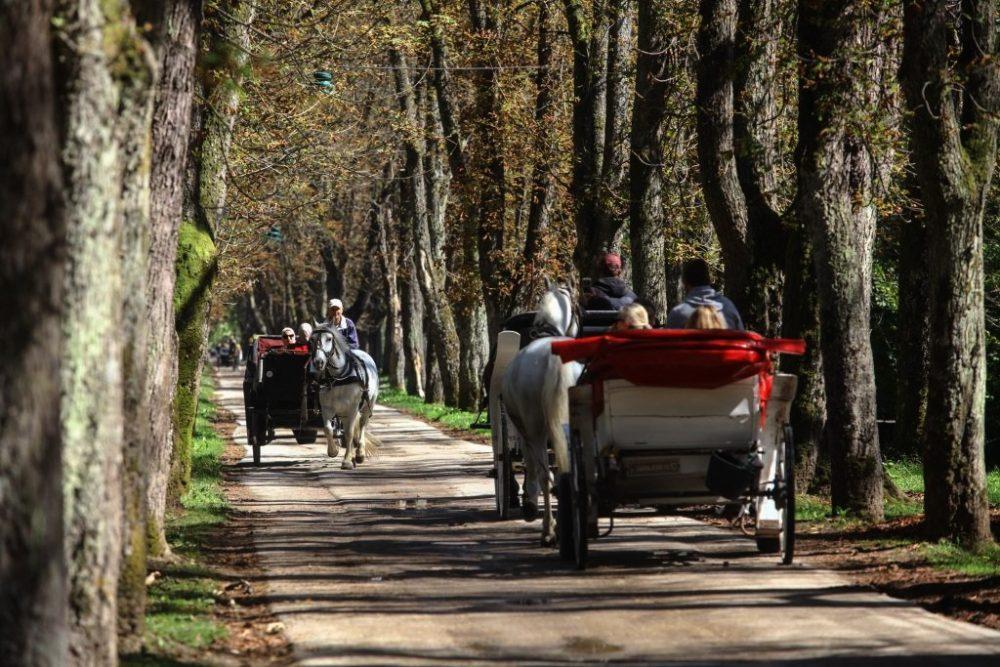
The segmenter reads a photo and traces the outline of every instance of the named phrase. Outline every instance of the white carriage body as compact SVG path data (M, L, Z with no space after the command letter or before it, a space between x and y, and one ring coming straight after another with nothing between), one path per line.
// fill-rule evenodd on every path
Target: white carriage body
M761 426L759 384L757 376L712 389L698 389L636 385L622 379L606 380L599 384L581 384L570 389L570 433L581 444L586 478L595 482L598 475L607 476L607 469L597 470L600 465L615 467L615 492L612 501L616 504L667 505L713 504L731 502L710 492L705 483L712 452L760 453L764 467L760 475L761 492L773 484L783 433L796 387L796 376L778 373L774 378L771 395L766 405L766 421ZM781 528L780 514L773 498L763 495L755 498L758 536L778 535Z

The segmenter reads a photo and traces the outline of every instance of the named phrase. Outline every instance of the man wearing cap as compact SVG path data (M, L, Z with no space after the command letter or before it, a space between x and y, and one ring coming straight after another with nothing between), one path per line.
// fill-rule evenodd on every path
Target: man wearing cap
M325 325L330 328L337 328L347 341L351 349L359 349L358 336L354 322L343 314L343 304L340 299L334 298L329 301Z
M598 257L597 268L598 278L583 295L584 308L592 310L619 310L636 301L637 297L626 282L621 278L622 266L621 256L616 253L608 252Z

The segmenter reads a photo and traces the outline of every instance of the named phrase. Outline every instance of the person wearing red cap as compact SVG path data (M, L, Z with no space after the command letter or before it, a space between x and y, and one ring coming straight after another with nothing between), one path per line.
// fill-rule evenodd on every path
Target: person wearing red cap
M613 252L606 252L598 257L597 268L598 277L583 295L583 307L590 310L619 310L636 301L637 297L626 282L621 278L622 262L620 255Z

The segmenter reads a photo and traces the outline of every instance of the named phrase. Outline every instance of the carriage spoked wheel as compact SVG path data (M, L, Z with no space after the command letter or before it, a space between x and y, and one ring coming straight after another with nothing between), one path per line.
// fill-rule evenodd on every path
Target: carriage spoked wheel
M789 565L793 562L795 537L795 492L794 469L794 449L793 434L790 427L786 426L783 433L783 441L779 456L776 477L774 483L774 501L781 514L781 531L778 536L758 537L757 544L759 552L767 554L781 554L782 564Z
M570 455L571 501L572 540L572 557L577 569L582 570L586 569L588 557L588 545L589 529L588 525L589 509L587 485L582 447L578 436L573 439Z
M781 537L781 544L782 564L787 565L792 564L794 556L795 536L795 488L794 465L794 445L793 432L790 426L786 425L784 429L784 443L779 474L784 482L783 505L781 507L783 516Z
M266 420L262 418L255 412L251 414L248 426L248 439L252 447L253 461L254 465L259 465L261 461L261 448L262 444L266 438Z
M508 426L505 409L502 402L499 405L499 441L494 451L494 469L496 473L494 477L496 508L500 520L506 520L510 518L510 509L512 505L513 465L509 439Z

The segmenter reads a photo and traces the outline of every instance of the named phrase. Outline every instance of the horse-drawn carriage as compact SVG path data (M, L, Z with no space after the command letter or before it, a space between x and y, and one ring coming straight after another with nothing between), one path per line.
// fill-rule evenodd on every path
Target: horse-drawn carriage
M261 447L274 439L274 429L280 427L292 429L296 441L301 444L315 443L318 429L323 427L316 383L309 381L306 372L311 353L307 344L287 345L281 336L260 335L255 337L247 362L243 386L247 423L248 443L252 446L254 464L259 464Z
M533 376L554 389L537 390L524 381L515 387L532 395L533 405L513 395L512 369L536 368L546 363L539 353L530 360L522 352L522 331L500 331L489 394L493 435L497 512L505 519L516 502L517 484L514 480L520 460L535 461L535 475L543 464L545 477L555 458L558 481L558 540L562 556L585 568L589 540L598 537L598 517L614 517L615 509L628 505L650 507L720 505L738 505L762 553L781 553L783 562L791 563L794 549L794 451L788 418L797 378L775 372L772 361L776 353L802 354L802 341L774 340L746 332L669 330L616 331L595 335L596 322L587 323L584 315L575 326L563 327L546 347L535 349L559 360ZM549 427L527 444L535 411L548 411ZM544 448L546 438L554 456L541 463L520 450ZM526 493L533 497L539 485L536 480L529 490L530 465L525 469ZM558 408L568 399L569 414ZM547 478L539 486L547 497ZM548 537L549 526L543 527L543 543ZM562 383L550 379L562 372ZM567 374L567 366L581 364ZM585 337L572 337L579 330Z

